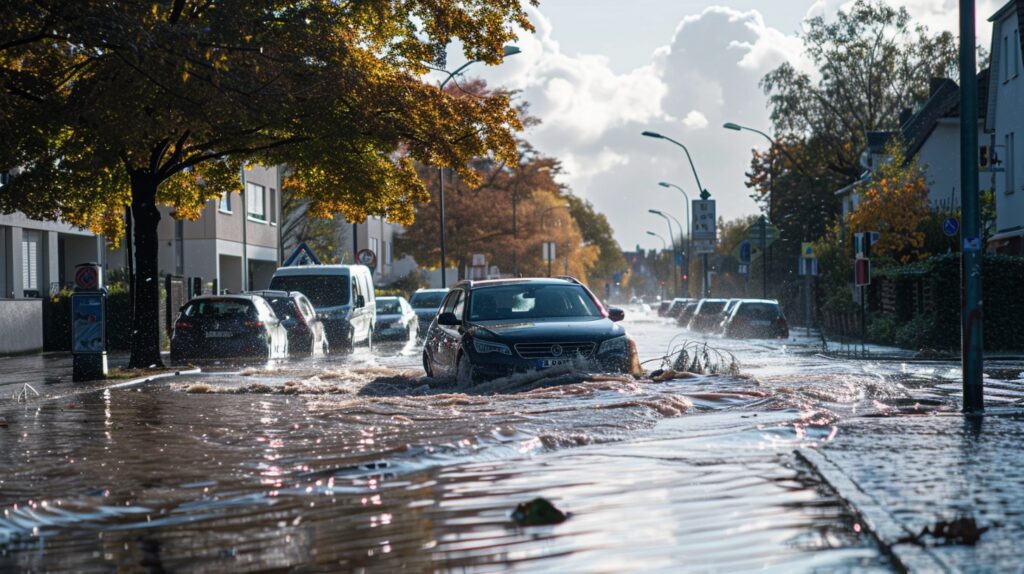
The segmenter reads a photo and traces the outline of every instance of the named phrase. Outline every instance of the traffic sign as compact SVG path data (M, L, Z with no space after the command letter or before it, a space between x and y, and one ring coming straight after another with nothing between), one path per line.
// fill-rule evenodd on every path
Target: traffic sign
M801 257L804 259L814 259L815 257L814 247L813 243L807 242L803 242L801 249Z
M95 290L99 288L99 268L94 264L81 264L76 267L74 280L76 289L81 290Z
M716 200L692 200L692 238L695 240L712 240L712 242L717 239Z
M692 249L695 254L710 254L715 252L715 239L698 239L694 238L692 242Z
M871 281L871 268L869 259L862 258L855 260L855 285L859 287L869 285Z
M815 258L806 258L802 257L798 259L799 263L799 275L804 276L808 275L813 276L818 276L818 260Z
M943 223L943 230L945 235L949 237L955 237L959 232L960 228L960 224L959 220L955 217L950 217L945 219Z
M740 262L745 263L750 263L751 259L751 244L749 240L745 240L740 243L739 252L739 258Z
M362 249L356 253L356 260L359 264L364 265L372 271L375 271L377 264L377 256L374 251L367 249Z

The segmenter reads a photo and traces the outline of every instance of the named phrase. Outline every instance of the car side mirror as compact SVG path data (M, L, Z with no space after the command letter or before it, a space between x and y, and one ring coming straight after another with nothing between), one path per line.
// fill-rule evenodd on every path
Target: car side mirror
M453 327L461 325L461 323L454 313L450 312L442 312L438 317L437 321L438 325L445 326L449 326Z
M360 308L365 306L365 297L362 295L357 295L355 301L355 307Z
M625 317L625 312L622 308L613 307L608 309L608 317L611 321L616 322L622 321Z

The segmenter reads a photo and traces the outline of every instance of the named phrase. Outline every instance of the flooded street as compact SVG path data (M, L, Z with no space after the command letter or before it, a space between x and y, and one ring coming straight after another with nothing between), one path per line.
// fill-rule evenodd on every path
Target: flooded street
M0 424L0 571L190 571L297 569L303 571L398 570L613 572L632 570L693 571L890 571L889 561L835 496L792 452L834 441L842 419L955 410L960 372L950 363L835 360L819 355L820 341L798 337L789 341L732 341L710 338L711 345L734 353L740 364L739 376L697 376L661 381L628 377L557 375L542 380L514 379L467 389L423 376L418 348L379 347L376 358L363 349L351 357L291 362L266 368L215 366L199 375L162 379L141 385L78 389L56 378L25 403L8 400L19 373L1 364ZM631 314L625 322L650 373L681 331L665 320ZM518 527L509 518L516 505L542 495L572 516L556 526ZM1024 394L1019 368L992 363L988 402L1019 403Z

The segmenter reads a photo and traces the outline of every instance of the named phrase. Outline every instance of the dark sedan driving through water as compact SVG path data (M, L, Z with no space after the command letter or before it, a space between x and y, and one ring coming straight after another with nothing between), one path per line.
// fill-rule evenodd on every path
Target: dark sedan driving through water
M518 279L460 282L451 289L427 331L423 355L424 368L429 376L444 374L455 375L461 385L518 373L572 365L605 371L630 372L636 370L636 350L619 321L624 318L624 311L614 308L606 310L586 287L574 279Z

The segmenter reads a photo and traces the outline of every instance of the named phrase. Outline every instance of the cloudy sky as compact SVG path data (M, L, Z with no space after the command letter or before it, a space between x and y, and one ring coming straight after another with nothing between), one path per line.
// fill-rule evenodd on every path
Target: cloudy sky
M718 213L728 219L757 211L744 182L752 148L768 145L759 135L725 130L720 125L730 121L769 131L766 99L757 84L762 76L785 60L806 68L797 35L806 17L834 14L847 0L722 0L721 5L698 0L541 0L540 9L530 9L537 33L521 36L518 46L524 51L498 67L474 69L491 83L517 89L543 123L526 135L542 152L560 159L567 170L563 181L607 215L624 249L660 247L660 241L645 234L648 229L665 234L665 221L647 213L648 208L668 210L683 220L682 194L656 186L662 179L680 185L693 197L699 192L682 150L664 141L641 137L642 130L655 130L682 142L689 147L702 183L718 201ZM907 0L902 4L931 29L955 30L958 25L957 0ZM991 33L986 20L1004 0L978 0L979 42L986 46Z

